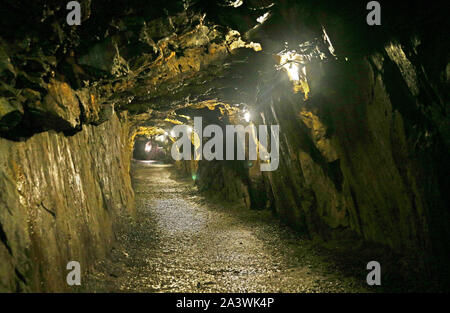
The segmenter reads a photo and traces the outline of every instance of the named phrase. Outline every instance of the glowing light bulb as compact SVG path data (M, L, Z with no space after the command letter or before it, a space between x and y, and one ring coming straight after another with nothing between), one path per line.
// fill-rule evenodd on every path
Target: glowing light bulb
M245 112L244 114L244 118L246 122L249 122L251 117L250 112Z
M192 132L192 127L189 126L187 129L189 134L190 133Z
M288 75L290 79L290 80L294 81L298 81L300 80L299 73L299 69L298 65L291 63L285 67L287 71Z
M171 137L175 137L175 133L172 129L170 133Z
M294 51L289 51L284 53L280 54L280 64L285 71L286 69L286 72L290 80L296 82L300 80L300 68L299 63L302 63L302 56L298 54ZM302 71L305 73L305 68L303 67Z

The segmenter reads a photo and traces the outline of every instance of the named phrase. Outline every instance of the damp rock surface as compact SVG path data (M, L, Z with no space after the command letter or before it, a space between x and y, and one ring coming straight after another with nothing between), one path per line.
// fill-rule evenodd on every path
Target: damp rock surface
M141 162L134 164L132 170L136 201L136 220L125 219L118 236L118 244L112 251L111 257L100 262L84 283L83 291L98 292L367 292L371 290L365 284L365 273L358 278L343 275L324 259L312 246L309 240L303 238L278 222L270 213L264 214L237 206L225 206L210 202L197 193L191 181L175 179L173 169L163 165L150 165Z

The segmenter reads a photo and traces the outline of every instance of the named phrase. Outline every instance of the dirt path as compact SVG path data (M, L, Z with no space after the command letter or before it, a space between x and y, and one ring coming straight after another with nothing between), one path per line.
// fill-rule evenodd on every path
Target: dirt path
M359 292L367 291L364 286L365 276L357 277L345 277L337 271L316 252L308 240L303 239L288 228L283 226L268 212L256 212L237 207L225 207L213 204L197 193L191 181L173 179L170 168L138 163L133 165L133 181L136 197L137 217L135 222L126 221L118 236L118 245L113 251L110 259L101 262L85 283L86 291L113 292Z

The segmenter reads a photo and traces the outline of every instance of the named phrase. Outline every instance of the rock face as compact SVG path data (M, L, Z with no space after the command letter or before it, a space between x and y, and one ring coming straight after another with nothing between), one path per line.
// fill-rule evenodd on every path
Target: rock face
M415 44L394 42L387 43L382 50L367 57L356 56L348 61L332 62L323 65L320 71L310 68L311 96L309 100L304 101L282 90L264 105L263 121L267 124L279 124L283 134L280 138L280 150L281 158L279 171L266 173L265 179L270 182L275 210L283 219L312 235L330 238L335 231L350 231L367 240L389 246L394 250L409 255L417 263L408 267L420 271L425 276L434 271L434 275L447 277L445 250L449 252L448 207L449 165L445 161L449 156L448 136L449 130L448 110L444 108L449 101L445 78L446 62L428 69L419 52L439 47L438 43L417 39Z
M256 124L280 124L280 165L276 171L262 173L252 167L244 171L236 166L230 171L221 171L214 162L198 162L198 168L194 167L198 185L221 192L223 199L241 199L245 206L257 209L270 208L283 220L295 228L311 236L327 240L345 235L384 245L407 257L400 269L427 280L442 277L443 282L449 277L447 267L450 233L448 226L449 216L448 208L449 164L449 138L447 62L443 53L438 53L434 65L428 64L426 51L436 51L441 47L437 41L424 38L407 39L403 42L391 41L375 52L367 56L355 54L349 59L342 58L321 64L312 63L306 66L307 78L311 88L308 99L291 91L290 83L279 81L274 87L274 80L263 81L258 87L262 95L257 95L257 111L262 115L254 117ZM250 205L241 194L243 189L248 190ZM234 188L237 176L245 188ZM235 191L230 197L228 190Z
M252 122L256 124L276 124L280 126L280 164L275 172L259 172L259 162L178 162L176 166L195 180L198 187L216 197L240 203L246 208L271 210L294 228L310 236L327 240L343 234L386 246L415 260L413 267L427 278L446 270L450 251L449 181L450 121L448 117L450 70L446 32L448 26L447 9L425 3L413 6L383 2L383 25L370 28L366 23L365 6L331 1L244 1L240 4L228 1L123 1L112 9L110 1L81 1L83 10L82 25L71 28L65 21L67 13L63 4L24 3L7 0L0 11L0 238L0 289L5 290L61 290L65 288L65 263L77 259L85 270L97 258L105 255L112 243L114 220L121 211L131 213L132 197L128 170L132 142L138 134L146 137L167 132L175 124L191 124L194 116L202 116L207 124L241 124L243 109L252 111Z
M70 137L52 131L38 134L23 142L16 142L0 139L0 192L1 196L0 225L0 291L70 291L70 287L66 284L66 266L69 261L78 261L81 265L81 269L84 273L98 259L106 256L114 241L113 225L119 214L133 214L133 194L129 177L130 155L127 130L115 114L111 120L99 126L84 126L82 131Z
M191 160L193 161L181 161L175 162L176 168L183 174L192 178L199 190L206 193L212 198L219 200L223 200L236 203L244 206L245 208L250 209L251 203L250 193L248 179L246 172L242 167L242 162L230 162L206 161L202 162Z
M79 103L75 93L67 83L58 81L52 79L48 85L47 89L48 91L42 102L38 101L31 103L29 107L36 115L36 113L42 116L43 121L41 122L49 128L55 128L61 130L73 129L80 125L80 119L81 113Z

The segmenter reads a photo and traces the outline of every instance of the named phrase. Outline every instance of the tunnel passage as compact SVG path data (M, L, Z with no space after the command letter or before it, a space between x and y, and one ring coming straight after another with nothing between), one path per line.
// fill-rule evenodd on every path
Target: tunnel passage
M388 274L387 289L376 290L448 290L449 212L449 128L448 109L449 73L446 7L424 2L408 5L382 2L382 26L369 26L366 22L367 8L358 1L201 1L118 1L82 1L81 26L67 25L65 5L38 1L28 4L6 1L0 13L0 291L71 291L65 280L67 262L78 259L85 275L97 273L84 288L113 290L158 291L243 291L247 290L294 291L362 291L367 261L378 260ZM180 138L172 128L183 125L189 128L187 148L193 156L213 138L202 136L208 126L215 125L226 135L226 126L280 126L277 142L277 167L271 171L261 171L268 160L249 158L250 148L244 151L244 160L219 160L195 159L175 161L171 149ZM249 127L244 145L256 144L258 154L264 147ZM221 147L226 156L228 150L225 137L211 152ZM202 117L202 129L195 128L195 117ZM222 247L222 253L212 250L212 242ZM115 283L101 277L118 277ZM169 265L161 264L165 254ZM178 235L186 233L185 243Z
M136 194L136 221L126 225L118 234L119 247L114 251L110 259L101 263L87 281L84 291L95 292L364 292L369 291L357 278L343 275L337 270L333 270L328 266L343 266L324 262L311 245L303 238L285 226L280 226L275 218L267 211L263 213L246 209L239 205L218 205L216 201L209 201L199 194L193 187L191 178L180 178L179 173L176 169L167 165L135 161L132 167L133 186ZM303 253L309 257L302 257Z

